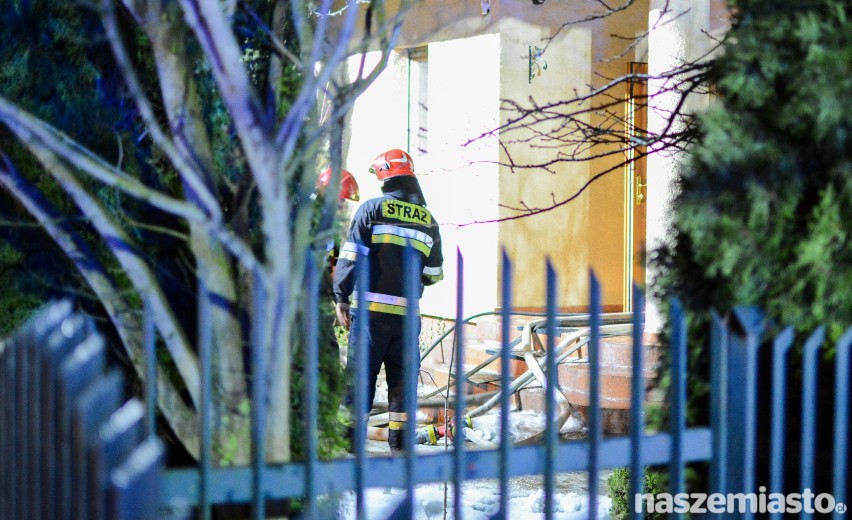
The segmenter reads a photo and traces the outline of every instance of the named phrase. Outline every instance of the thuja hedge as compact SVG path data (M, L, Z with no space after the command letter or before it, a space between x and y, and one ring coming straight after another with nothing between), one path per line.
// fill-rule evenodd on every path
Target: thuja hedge
M846 2L823 0L749 0L730 1L734 24L726 37L724 53L711 66L711 81L717 94L710 109L698 118L698 136L678 177L669 244L651 253L656 269L661 275L652 289L663 302L677 296L689 315L688 421L692 425L707 425L709 420L709 324L712 309L724 316L739 305L756 305L766 312L769 323L793 326L799 339L824 324L827 332L824 361L830 361L834 354L832 345L852 322L852 84L852 10ZM825 377L820 390L824 416L830 417L831 377ZM665 428L665 413L652 418L650 427ZM790 383L795 386L798 374L794 369ZM664 329L661 340L666 343L668 331Z
M700 138L690 150L687 166L680 174L674 207L671 245L656 251L656 262L663 275L655 291L664 301L677 296L690 314L690 363L696 378L690 384L690 420L706 423L707 326L711 309L723 315L739 304L761 307L771 322L793 326L801 336L825 324L829 345L835 342L852 322L852 170L852 30L848 3L831 1L771 1L735 2L736 22L728 37L724 55L716 61L712 76L719 95L713 107L700 117Z

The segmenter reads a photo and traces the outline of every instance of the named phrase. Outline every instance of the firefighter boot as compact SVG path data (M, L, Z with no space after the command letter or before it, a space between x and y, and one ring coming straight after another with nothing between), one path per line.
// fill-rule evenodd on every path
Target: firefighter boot
M398 453L404 450L404 432L402 428L398 429L388 429L388 443L392 454L393 453Z

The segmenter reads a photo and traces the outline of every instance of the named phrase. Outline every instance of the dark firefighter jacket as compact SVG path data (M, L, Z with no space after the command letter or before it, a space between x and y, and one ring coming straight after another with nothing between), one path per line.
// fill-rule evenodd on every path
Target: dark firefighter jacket
M366 301L369 311L399 315L405 315L408 307L412 305L419 314L418 302L407 302L404 293L403 255L406 242L417 251L422 268L420 289L418 296L422 294L423 286L434 284L443 278L441 242L438 226L430 212L425 208L425 200L416 178L404 176L387 179L382 186L383 196L365 201L357 210L346 240L341 249L335 271L333 287L336 301L340 303L351 303L354 308ZM369 256L369 292L363 297L353 293L355 286L355 261L361 253Z

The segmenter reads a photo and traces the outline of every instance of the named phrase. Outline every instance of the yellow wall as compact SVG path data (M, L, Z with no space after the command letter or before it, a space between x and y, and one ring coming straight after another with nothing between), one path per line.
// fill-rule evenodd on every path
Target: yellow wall
M543 307L545 292L545 259L550 258L559 277L559 306L584 304L587 299L587 272L589 265L589 198L587 193L561 207L538 215L505 222L500 226L500 242L513 262L514 286L514 307ZM502 56L501 97L525 103L531 95L540 105L574 97L574 89L583 90L590 78L590 33L580 27L563 31L551 42L544 56L548 68L530 81L528 62L529 46L541 45L542 39L550 36L550 30L507 18L501 25ZM509 207L529 206L535 208L547 207L576 193L588 177L588 164L562 162L551 166L549 171L543 168L523 169L501 168L500 203ZM527 131L504 132L500 137L508 148L501 152L501 161L506 164L541 164L554 159L554 150L532 147L528 141L532 130L547 132L557 123L548 123ZM518 211L504 208L500 212L502 218L519 215ZM514 114L504 112L501 116L504 120Z
M612 170L590 186L590 218L592 233L590 241L590 264L600 279L603 292L603 304L618 307L626 300L624 279L626 238L630 235L625 226L625 208L626 198L624 176L625 170L620 166L625 159L622 145L614 144L608 148L600 148L595 150L596 155L611 154L594 162L590 175ZM647 24L637 23L636 14L647 12L647 2L633 4L630 10L604 18L592 24L592 71L591 84L597 90L610 83L612 79L626 74L630 61L647 62L646 47L629 48L630 41L623 38L613 38L612 35L632 36L647 31ZM614 88L608 89L605 97L600 98L603 103L612 100L624 101L626 95L626 84L622 83ZM593 126L605 130L611 128L612 119L605 116L593 116L591 120ZM624 106L622 102L607 109L620 119L624 119ZM612 129L621 134L625 129L621 125Z

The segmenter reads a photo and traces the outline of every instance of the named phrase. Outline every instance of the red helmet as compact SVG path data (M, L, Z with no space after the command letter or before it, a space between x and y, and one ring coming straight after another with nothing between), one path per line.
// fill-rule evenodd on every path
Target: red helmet
M358 183L350 172L345 169L341 171L339 201L347 200L358 201L360 200ZM317 179L316 187L318 192L322 193L328 185L332 177L332 169L328 168L321 173Z
M392 149L375 158L373 165L369 168L370 173L375 174L379 180L383 181L389 178L399 176L415 176L413 161L410 155L404 151L399 149Z

